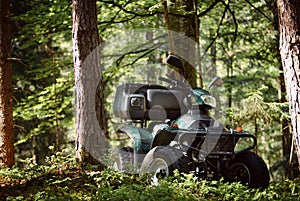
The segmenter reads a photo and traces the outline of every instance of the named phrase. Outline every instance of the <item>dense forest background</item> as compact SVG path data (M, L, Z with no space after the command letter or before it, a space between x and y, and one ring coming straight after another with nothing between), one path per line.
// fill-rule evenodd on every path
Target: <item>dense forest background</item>
M238 1L234 0L228 1L217 0L213 1L198 1L195 8L199 23L199 44L201 48L199 55L210 59L213 63L213 68L225 83L226 93L222 94L221 99L226 100L227 108L226 123L234 127L241 126L246 130L256 135L258 139L258 145L255 151L264 158L270 170L272 180L281 180L285 178L294 176L291 167L296 167L296 157L290 156L291 148L291 138L288 109L278 44L279 36L277 15L275 2L271 0L258 1L250 0ZM74 113L74 78L72 40L72 6L70 1L66 0L55 1L29 0L19 1L11 0L12 31L13 87L14 120L15 152L17 164L29 159L38 164L44 164L47 157L58 151L74 153L75 138ZM159 75L154 75L147 69L150 65L155 66L165 72L162 62L166 55L165 51L137 51L130 54L124 55L119 51L120 45L127 45L120 36L126 34L129 30L148 29L143 37L148 40L155 40L158 32L150 30L166 29L163 8L161 2L149 0L142 1L120 0L116 1L102 0L97 2L99 34L103 43L107 43L101 60L105 67L103 74L106 116L108 128L107 137L113 140L116 136L110 131L119 124L113 117L110 109L115 89L120 80L126 77L127 81L138 82L156 82ZM203 82L209 82L211 78L203 75ZM197 75L201 74L205 75L205 72L197 72ZM172 0L168 6L172 7Z

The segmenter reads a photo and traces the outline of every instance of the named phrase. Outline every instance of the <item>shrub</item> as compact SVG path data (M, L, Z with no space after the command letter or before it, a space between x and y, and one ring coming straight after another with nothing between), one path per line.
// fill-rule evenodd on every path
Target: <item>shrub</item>
M40 166L33 163L29 160L25 160L22 167L6 168L0 169L0 199L15 200L145 200L149 201L154 200L298 200L300 196L300 179L290 180L286 180L279 182L272 182L267 189L251 189L238 183L227 183L223 180L217 181L210 181L198 179L193 174L179 174L177 171L174 176L160 181L157 185L150 185L146 175L131 175L125 174L108 169L102 171L98 171L97 166L86 166L84 169L77 164L72 156L66 155L61 152L48 158L46 165Z

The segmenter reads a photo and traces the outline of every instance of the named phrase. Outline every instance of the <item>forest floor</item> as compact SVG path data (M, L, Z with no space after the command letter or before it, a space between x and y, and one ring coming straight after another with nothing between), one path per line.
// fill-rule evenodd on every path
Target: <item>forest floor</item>
M140 175L130 175L121 173L108 169L102 171L96 166L90 166L82 167L69 160L61 160L44 165L37 165L28 163L23 167L6 168L0 169L0 200L148 200L247 200L300 200L300 179L291 180L287 180L280 182L272 182L268 188L262 189L252 189L237 183L226 183L223 181L208 181L196 179L193 174L183 175L176 173L175 176L161 181L158 185L150 185L146 176Z
M28 179L5 179L6 181L0 182L0 200L5 200L9 198L13 200L24 200L24 198L27 200L51 199L58 200L80 200L88 195L92 195L96 192L95 188L91 187L96 187L96 183L93 177L91 177L92 172L85 171L77 169L73 169L75 170L70 170L66 173L60 172L54 173L50 173L42 175Z

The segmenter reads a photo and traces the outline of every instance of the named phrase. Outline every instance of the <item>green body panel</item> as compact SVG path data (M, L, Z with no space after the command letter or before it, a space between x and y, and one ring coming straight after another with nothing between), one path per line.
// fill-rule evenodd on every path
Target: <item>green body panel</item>
M134 151L141 152L147 152L151 149L151 145L153 140L153 137L151 133L144 129L133 126L127 126L119 129L119 131L126 133L129 135L133 142L133 145Z
M201 97L201 95L208 95L209 93L208 91L198 88L194 88L193 91L193 93L195 97L198 104L203 105L204 103L204 102Z
M193 118L195 117L189 114L186 114L182 116L175 120L173 124L177 124L178 128L183 129L189 129L189 128L191 124L192 123L197 119Z

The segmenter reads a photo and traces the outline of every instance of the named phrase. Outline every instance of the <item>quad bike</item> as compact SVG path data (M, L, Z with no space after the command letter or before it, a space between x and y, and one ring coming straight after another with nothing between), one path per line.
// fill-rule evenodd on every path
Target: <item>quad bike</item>
M121 171L133 173L147 173L151 174L151 181L154 182L161 178L173 175L175 169L179 169L179 172L194 173L197 177L210 180L223 178L229 182L237 181L250 187L266 187L269 183L269 173L266 165L262 158L250 151L256 146L257 142L255 136L244 131L238 131L225 126L215 119L209 116L209 110L216 106L216 99L206 90L198 88L192 89L183 81L177 81L173 79L159 78L168 84L168 86L164 86L153 84L131 84L129 83L121 85L117 88L113 109L116 116L131 123L118 129L118 133L128 136L131 140L132 146L125 146L117 150L116 168ZM180 58L170 55L167 59L167 63L175 67L184 72L184 68ZM217 77L210 84L208 89L213 86L221 86L222 80Z

